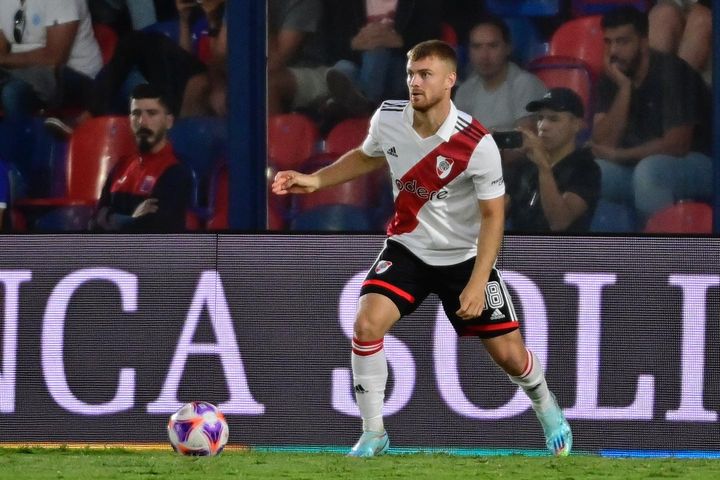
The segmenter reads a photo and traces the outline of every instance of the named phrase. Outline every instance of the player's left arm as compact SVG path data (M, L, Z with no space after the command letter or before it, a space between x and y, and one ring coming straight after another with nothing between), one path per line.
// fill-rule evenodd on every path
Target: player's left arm
M485 306L485 288L500 248L504 230L505 204L504 195L485 200L479 200L479 204L481 220L481 225L478 238L477 255L471 276L466 286L460 295L460 307L456 313L463 319L468 320L480 316Z

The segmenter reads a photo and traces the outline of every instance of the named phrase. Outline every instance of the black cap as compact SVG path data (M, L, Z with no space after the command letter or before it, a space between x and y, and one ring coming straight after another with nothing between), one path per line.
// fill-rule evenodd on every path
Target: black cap
M547 108L554 111L561 112L565 111L571 113L577 117L583 118L584 114L584 108L581 98L571 89L561 87L557 87L549 90L541 99L533 101L527 104L526 109L529 112L536 112L543 108Z

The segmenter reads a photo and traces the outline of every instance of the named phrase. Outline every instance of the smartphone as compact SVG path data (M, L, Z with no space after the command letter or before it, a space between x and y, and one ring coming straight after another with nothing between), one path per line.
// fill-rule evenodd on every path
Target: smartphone
M518 148L522 147L523 142L522 133L519 131L497 131L491 134L499 149L511 149Z

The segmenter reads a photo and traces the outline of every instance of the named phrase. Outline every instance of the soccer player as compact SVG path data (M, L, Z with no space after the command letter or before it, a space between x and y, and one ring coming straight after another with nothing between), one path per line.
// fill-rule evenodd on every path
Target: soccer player
M389 228L385 246L363 283L352 339L352 370L357 401L363 421L363 433L350 452L349 456L370 457L385 453L390 445L383 423L382 410L388 370L383 345L384 334L402 317L413 312L429 293L436 293L441 299L444 309L458 335L477 335L493 359L527 394L544 430L547 448L555 455L568 455L572 446L571 430L546 382L537 357L525 347L511 299L495 264L503 235L504 215L504 186L499 151L487 130L470 116L457 110L451 100L451 90L456 81L457 60L454 50L444 42L433 40L417 44L407 54L407 82L410 100L385 101L373 116L367 137L362 145L339 158L336 162L311 174L283 171L277 173L271 189L275 194L308 193L344 182L377 169L387 160L393 177L396 212Z

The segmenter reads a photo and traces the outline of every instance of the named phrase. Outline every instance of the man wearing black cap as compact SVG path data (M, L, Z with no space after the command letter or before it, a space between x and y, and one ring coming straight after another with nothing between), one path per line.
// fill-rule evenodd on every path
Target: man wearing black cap
M543 97L527 104L526 111L537 114L537 134L524 128L519 128L523 135L523 149L527 157L507 172L506 179L507 185L506 202L510 230L527 232L560 231L580 232L588 230L600 191L600 170L589 149L576 147L576 137L584 126L584 109L580 97L568 88L553 88Z

